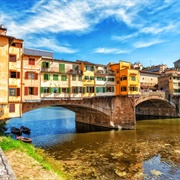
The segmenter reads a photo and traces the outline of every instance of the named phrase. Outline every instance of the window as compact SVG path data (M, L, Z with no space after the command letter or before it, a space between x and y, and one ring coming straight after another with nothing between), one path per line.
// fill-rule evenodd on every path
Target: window
M109 92L114 92L114 87L112 86L108 87L106 87L106 91Z
M65 64L59 64L59 72L64 73L65 73Z
M118 68L116 71L117 75L119 72Z
M16 62L16 55L10 55L9 57L9 61L12 62Z
M76 81L76 75L72 75L72 81Z
M86 86L86 92L89 93L94 93L94 87L92 87L88 86L87 88Z
M20 78L20 72L10 71L10 78Z
M34 72L25 72L25 79L32 79L37 80L38 78L38 74Z
M127 80L127 76L123 76L119 79L122 81Z
M24 87L24 95L38 95L38 87Z
M97 81L102 81L102 77L97 77L97 79L96 77Z
M62 88L62 92L65 93L70 93L70 88Z
M121 91L123 92L126 91L127 88L124 86L125 87L121 87Z
M76 87L72 87L72 93L78 93L78 89L80 88Z
M50 66L50 62L42 62L42 67L45 68L49 68Z
M34 79L35 78L34 73L28 73L28 79Z
M58 87L54 87L53 89L53 93L58 93Z
M28 90L29 88L29 95L33 95L34 94L33 87L29 87Z
M131 81L136 81L136 76L131 76ZM152 80L152 79L151 78L151 80Z
M58 81L58 74L53 74L53 80Z
M50 88L48 87L44 87L44 93L50 93Z
M96 93L103 93L103 87L96 87Z
M138 87L132 87L134 86L128 88L130 89L128 90L133 91L138 91Z
M84 78L85 80L89 80L89 76L85 76Z
M108 78L108 81L110 81L114 82L114 78Z
M14 44L13 42L11 46L18 47L18 48L22 48L22 43L14 42Z
M94 77L92 76L90 76L90 80L94 80Z
M33 58L29 58L29 65L35 65L35 59Z
M86 71L94 71L94 67L92 66L86 66Z
M9 96L20 96L20 88L9 88Z
M15 104L9 104L9 112L11 113L15 112Z
M82 76L80 74L78 77L78 81L82 81Z
M44 74L44 80L50 80L50 74Z
M116 84L119 84L119 81L116 81Z
M16 72L10 72L10 78L16 78Z
M67 76L65 75L61 75L61 81L67 81Z

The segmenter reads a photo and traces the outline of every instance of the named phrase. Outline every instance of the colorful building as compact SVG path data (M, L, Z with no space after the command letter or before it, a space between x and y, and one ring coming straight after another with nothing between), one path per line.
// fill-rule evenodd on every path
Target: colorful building
M0 29L0 80L1 78L0 87L0 119L15 117L17 117L21 116L22 112L21 113L22 98L21 93L22 95L22 64L23 44L23 40L15 38L16 37L8 36L6 35L7 29L2 26L1 24Z
M95 96L112 96L116 95L115 90L115 81L114 72L110 70L108 66L104 65L97 65L99 64L95 65Z
M45 58L42 58L41 69L41 97L42 99L53 98L77 98L82 97L82 74L80 68L80 64L76 62L67 61L63 60L57 60Z
M22 114L22 102L40 102L41 100L65 99L90 98L96 96L96 97L107 96L126 95L126 96L139 94L139 71L132 69L130 63L122 61L116 64L112 63L105 65L91 63L87 61L78 60L74 62L72 61L53 59L53 52L52 52L23 48L23 40L11 36L7 36L6 33L7 29L0 25L0 80L1 78L0 87L0 119L15 117L20 117Z
M116 87L116 95L138 95L140 92L139 75L139 71L134 69L131 69L131 65L130 62L121 61L118 63L109 63L108 65L113 72L114 70L115 75Z

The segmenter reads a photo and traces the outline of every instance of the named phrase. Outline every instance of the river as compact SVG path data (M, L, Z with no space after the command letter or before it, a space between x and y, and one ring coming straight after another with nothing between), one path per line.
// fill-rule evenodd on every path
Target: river
M91 179L106 180L133 179L180 179L180 119L167 119L145 120L137 121L136 130L109 130L75 123L75 115L72 111L59 107L47 107L34 110L24 114L22 118L14 118L7 121L7 127L19 127L22 125L31 128L31 135L23 135L33 139L33 144L37 147L43 148L48 156L53 157L55 161L61 161L64 165L64 171L72 175L74 179Z

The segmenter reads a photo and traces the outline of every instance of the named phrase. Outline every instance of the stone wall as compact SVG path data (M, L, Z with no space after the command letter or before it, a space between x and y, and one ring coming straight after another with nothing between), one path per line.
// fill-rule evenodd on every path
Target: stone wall
M135 119L134 104L133 99L128 97L122 96L117 97L113 96L115 97L102 97L86 98L79 100L73 100L69 99L63 100L64 99L58 100L43 100L39 102L24 102L23 105L23 110L22 108L23 113L34 109L42 107L59 105L60 106L68 109L71 110L76 113L76 121L79 122L100 126L112 128L125 129L134 129L135 127Z

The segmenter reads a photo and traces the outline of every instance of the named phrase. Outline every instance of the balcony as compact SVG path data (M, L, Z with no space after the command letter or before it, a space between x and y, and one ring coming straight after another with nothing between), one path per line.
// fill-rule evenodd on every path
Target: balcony
M68 71L67 69L67 73L70 74L82 74L82 71L80 70L69 69Z
M41 71L44 72L50 72L50 68L43 68L42 66Z

